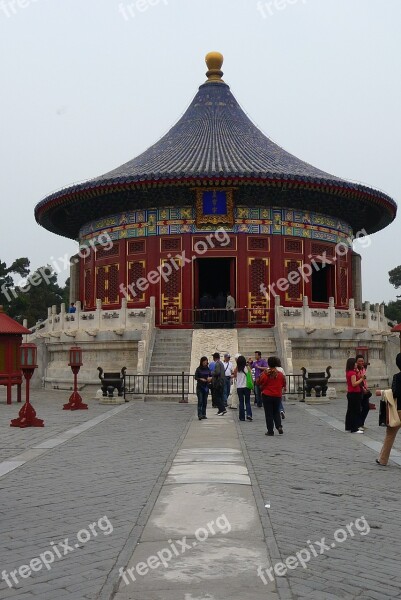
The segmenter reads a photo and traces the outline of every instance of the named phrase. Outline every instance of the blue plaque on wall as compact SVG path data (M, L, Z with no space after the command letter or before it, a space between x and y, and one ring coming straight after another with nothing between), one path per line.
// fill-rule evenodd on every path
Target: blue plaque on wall
M199 227L206 225L210 226L219 224L232 226L234 223L234 198L233 196L234 188L214 189L195 188L196 194L196 226Z
M226 191L217 191L205 191L202 196L203 212L204 215L227 215L227 195Z

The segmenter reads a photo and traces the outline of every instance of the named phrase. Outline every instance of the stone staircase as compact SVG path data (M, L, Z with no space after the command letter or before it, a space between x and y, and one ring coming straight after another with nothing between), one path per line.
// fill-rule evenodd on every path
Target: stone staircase
M246 329L238 329L238 352L245 356L247 358L251 357L254 358L255 351L259 351L262 353L262 357L266 359L270 356L277 355L277 351L274 334L274 328L266 328L260 329L248 328Z
M192 341L192 330L186 330L158 329L156 332L156 337L150 365L149 374L162 373L180 373L183 371L189 373L191 355Z
M172 401L176 402L181 400L181 394L162 394L168 381L169 388L173 385L182 385L174 378L156 377L157 374L180 375L184 371L185 375L190 373L190 366L192 342L192 330L178 330L157 329L156 336L149 371L149 383L152 393L147 394L144 398L147 401L157 400ZM187 384L187 379L185 379L186 384L184 388L186 400L189 390Z

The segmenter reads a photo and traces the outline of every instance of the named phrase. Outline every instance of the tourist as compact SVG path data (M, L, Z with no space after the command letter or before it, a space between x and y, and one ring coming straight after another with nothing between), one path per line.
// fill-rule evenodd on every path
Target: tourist
M391 426L387 424L385 439L378 459L376 459L376 463L382 466L386 466L388 462L391 450L398 432L401 426L401 353L398 353L396 357L396 364L400 372L393 376L392 384L391 388L393 397L396 403L396 405L391 412L395 423L397 423L395 409L396 408L398 415L398 420L400 423ZM381 390L377 390L375 395L379 396L383 395L386 399L386 392L383 393Z
M237 390L239 402L239 421L245 421L245 416L248 421L252 421L252 412L250 399L251 393L251 389L247 385L247 373L251 374L251 370L249 366L247 366L245 357L241 355L237 358L237 365L234 371L234 375L236 378Z
M221 290L216 297L214 301L215 309L214 322L218 324L221 327L225 327L226 319L226 314L225 310L226 306L226 298L223 292Z
M72 314L76 312L75 302L71 302L68 312L68 313Z
M359 375L359 371L356 370L356 359L351 357L347 359L346 368L347 395L348 405L345 421L345 430L354 433L364 434L363 430L361 427L361 407L362 395L361 384L366 380L366 375Z
M220 359L220 355L217 351L213 355L213 359L215 362L215 367L212 373L212 393L213 405L218 409L217 416L224 416L227 412L225 408L223 398L225 381L224 368L223 364Z
M283 402L284 398L284 394L281 399L279 410L280 410L280 415L282 420L286 419L285 418L285 412ZM284 378L286 377L285 374L284 370L281 365L281 360L277 357L276 356L277 362L277 370L281 372L284 376Z
M206 413L208 393L209 393L209 385L212 380L212 374L210 370L208 364L208 358L204 356L200 358L200 363L195 372L195 379L197 383L196 390L198 401L198 420L207 419Z
M260 351L255 351L254 356L255 356L254 360L251 358L248 359L248 363L252 369L255 369L255 383L254 387L255 399L254 404L261 408L263 404L262 402L261 391L259 383L259 379L263 368L268 368L268 364L266 360L262 358L262 355Z
M281 436L283 431L280 413L280 406L283 392L286 388L286 379L282 372L278 370L279 360L275 357L268 357L268 369L264 369L261 374L259 380L259 384L261 388L267 431L265 435L274 436L274 425Z
M200 314L200 322L206 325L207 325L209 321L209 317L210 311L209 313L210 305L210 299L208 295L207 295L205 291L200 298L199 302Z
M368 388L366 376L366 366L364 357L361 353L356 356L356 367L357 377L359 378L365 375L365 378L361 385L361 393L362 391L361 404L360 427L365 431L365 421L370 409L370 405L369 400L372 395Z
M230 360L230 354L225 352L223 363L224 367L225 379L225 385L224 390L223 401L226 408L228 403L228 398L230 394L230 390L231 386L233 369L234 369L232 362Z
M216 363L215 362L212 357L212 359L209 363L209 365L208 365L212 375L213 377L213 371L214 373ZM214 397L213 388L211 388L212 394L212 407L215 408L218 406L215 404Z
M235 376L235 369L233 369L231 376L232 381L230 398L230 403L229 408L234 409L238 409L239 400L238 396L237 387L237 382ZM238 352L235 356L235 358L236 364L240 355Z
M233 297L229 291L227 294L226 304L225 309L226 307L227 321L230 327L234 327L235 317L235 301Z

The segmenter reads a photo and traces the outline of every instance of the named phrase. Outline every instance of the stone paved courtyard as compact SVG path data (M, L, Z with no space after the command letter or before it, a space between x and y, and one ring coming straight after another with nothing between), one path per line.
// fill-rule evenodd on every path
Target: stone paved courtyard
M12 589L2 580L0 587L0 598L57 600L110 599L118 589L118 566L127 564L135 549L176 454L191 424L202 427L196 418L194 406L164 402L156 403L131 402L116 408L88 399L89 411L65 412L61 409L69 394L60 392L34 392L33 402L39 417L45 419L44 429L13 429L8 422L18 413L18 405L7 406L1 396L0 409L1 571L10 574L56 546L62 556L46 567L23 578L17 571L18 585L11 579ZM259 578L260 585L250 598L265 598L333 600L338 598L384 600L401 597L400 551L400 466L392 461L386 469L375 465L376 447L384 437L384 429L377 425L377 411L369 413L366 436L351 436L332 425L344 419L345 400L340 398L327 405L312 407L288 401L284 436L265 437L264 410L254 408L254 422L238 423L235 410L223 418L234 422L249 474L272 566L313 545L319 554L310 558L305 568L288 569L284 577L275 576L275 592ZM217 600L236 597L227 577L225 594L217 597L198 591L182 596L182 600ZM12 457L22 456L25 464L11 470ZM216 419L207 423L220 428L223 442L226 428ZM354 535L347 534L346 525L359 522L360 530L353 529ZM330 548L320 554L318 543L323 538ZM256 580L258 564L250 565ZM401 436L394 447L401 453ZM135 596L135 600L148 600L151 596ZM340 528L346 532L346 539L341 540ZM209 408L210 420L215 411Z

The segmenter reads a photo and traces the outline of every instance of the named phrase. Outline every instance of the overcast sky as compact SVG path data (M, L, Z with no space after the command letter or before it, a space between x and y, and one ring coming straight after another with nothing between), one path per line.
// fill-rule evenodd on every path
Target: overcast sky
M270 0L97 0L0 0L1 108L0 154L1 242L0 259L9 263L19 256L29 256L33 269L76 250L76 243L39 228L34 218L34 206L46 195L65 186L100 175L132 159L161 137L180 117L205 79L204 55L213 49L224 53L224 78L240 103L261 130L291 153L330 173L383 190L398 202L401 198L401 66L401 0ZM397 292L388 282L388 271L401 263L401 231L399 218L390 226L372 237L370 247L363 250L363 299L378 302L394 299Z

